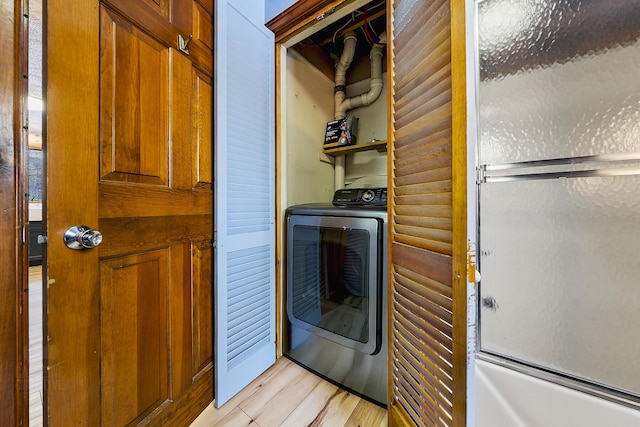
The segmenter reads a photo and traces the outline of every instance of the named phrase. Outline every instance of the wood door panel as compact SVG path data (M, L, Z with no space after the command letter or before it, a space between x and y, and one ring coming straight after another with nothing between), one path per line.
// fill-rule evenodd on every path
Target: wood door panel
M172 245L206 240L211 241L213 222L211 215L192 215L190 216L178 216L115 218L104 218L99 220L99 226L104 238L100 248L101 257L106 258L144 252L166 248ZM190 265L190 260L186 260L186 265Z
M193 375L196 376L213 364L213 292L212 281L213 273L212 269L213 257L213 250L210 239L192 244L191 257L191 263L193 272L192 277L193 282L192 287L192 300L199 302L193 306L193 337L194 359L193 364L194 370Z
M19 6L20 2L4 1L0 7L0 41L3 51L0 57L0 154L0 237L0 258L2 265L0 269L0 409L0 425L23 425L23 420L25 400L21 391L26 389L23 384L23 363L24 343L22 339L26 314L22 307L27 305L27 294L22 292L23 285L20 280L24 272L22 267L23 249L21 231L19 225L23 223L19 206L24 205L20 183L25 174L18 163L21 143L26 141L19 131L18 110L21 84L17 83L18 79L16 74L20 68L16 37L20 36Z
M171 187L175 189L196 190L204 190L212 195L212 131L213 127L212 116L213 89L211 77L197 68L184 56L172 50L171 57L172 66L171 95L171 107L173 112L188 113L188 119L173 122L171 131L172 139L172 168Z
M192 0L173 0L170 9L173 13L171 22L158 13L153 8L138 1L124 0L104 0L103 3L137 25L142 26L159 42L173 49L177 49L177 42L179 34L186 38L193 34L193 23ZM189 44L189 59L194 65L208 74L213 76L213 56L210 48L199 42Z
M192 0L169 0L171 3L171 14L170 19L171 23L179 29L183 36L188 37L193 34L193 19L192 6L193 8Z
M198 0L198 4L199 2L206 10L210 15L213 15L213 0Z
M169 0L141 0L143 4L147 5L151 9L153 10L163 17L168 18L169 14L168 12L169 10L168 6Z
M98 425L100 420L100 349L98 332L99 312L99 268L97 251L71 251L64 246L62 236L68 227L78 224L85 224L95 227L97 223L98 163L99 126L98 121L99 6L97 2L81 2L71 7L68 0L47 0L47 90L46 128L47 182L46 207L48 213L47 274L46 301L47 307L46 362L45 389L47 393L45 412L49 427L75 425L81 420L88 426Z
M111 0L104 2L73 1L72 5L56 0L49 2L49 43L56 48L48 53L50 94L54 98L50 115L51 159L57 170L50 175L49 191L59 197L49 205L57 218L50 222L51 252L49 271L52 282L47 296L49 301L48 412L50 425L188 425L213 398L211 242L213 238L212 161L212 51L199 42L188 56L176 50L177 35L191 34L193 0ZM87 224L103 231L103 245L91 251L71 251L62 245L62 232L73 224ZM84 207L78 203L75 187L87 188ZM66 52L64 48L77 38L78 51ZM83 19L69 19L71 9ZM68 161L72 151L80 166Z
M213 26L212 17L209 11L202 5L198 2L194 0L193 11L193 39L202 43L209 49L213 49Z
M158 13L158 6L148 0L137 1L125 0L104 0L100 3L106 6L103 6L116 11L138 25L142 24L148 31L155 38L167 46L175 46L177 35L181 33L167 18L164 14Z
M101 180L120 181L162 185L168 185L168 98L169 53L167 48L145 34L143 30L102 6L101 11L100 100Z
M194 152L196 156L193 163L193 175L194 179L193 188L212 191L213 153L211 142L213 127L212 111L213 99L213 88L211 79L207 76L194 70L194 86L193 90L195 98L194 107L195 130L194 147Z
M168 296L169 285L168 276L170 257L167 249L148 253L101 261L100 330L102 354L101 368L102 374L102 424L107 425L126 425L139 422L171 398L169 390L169 374L168 317L170 300Z
M144 216L186 216L198 214L213 214L213 206L211 193L198 191L169 189L161 187L148 187L129 185L124 185L117 183L103 183L99 195L101 211L101 218L110 218Z

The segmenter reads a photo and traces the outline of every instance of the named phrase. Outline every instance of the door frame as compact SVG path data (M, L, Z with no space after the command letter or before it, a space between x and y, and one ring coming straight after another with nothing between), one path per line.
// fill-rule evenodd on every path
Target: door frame
M0 241L0 255L3 264L0 270L0 344L0 407L5 408L0 419L0 424L23 425L28 417L28 399L27 318L27 293L21 290L26 289L27 243L23 238L26 234L26 218L25 199L20 197L26 184L26 130L21 124L26 123L21 94L26 93L26 79L22 78L26 65L25 31L27 18L22 14L26 5L20 0L0 0L0 45L13 54L0 55L0 68L7 71L0 79L0 231L3 237Z

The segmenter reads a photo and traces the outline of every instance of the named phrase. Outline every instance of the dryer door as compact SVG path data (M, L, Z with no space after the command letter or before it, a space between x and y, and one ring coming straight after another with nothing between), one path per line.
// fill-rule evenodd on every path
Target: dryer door
M381 280L378 265L381 253L381 221L375 218L292 215L288 217L287 278L288 317L292 324L337 343L371 355L380 349Z

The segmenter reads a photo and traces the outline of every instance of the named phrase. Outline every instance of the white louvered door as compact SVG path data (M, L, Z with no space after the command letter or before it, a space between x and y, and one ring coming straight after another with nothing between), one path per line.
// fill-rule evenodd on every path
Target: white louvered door
M275 362L275 200L274 113L273 34L260 23L253 21L242 12L246 7L246 0L216 0L215 21L215 60L216 64L215 89L215 218L216 236L215 263L215 403L219 407Z

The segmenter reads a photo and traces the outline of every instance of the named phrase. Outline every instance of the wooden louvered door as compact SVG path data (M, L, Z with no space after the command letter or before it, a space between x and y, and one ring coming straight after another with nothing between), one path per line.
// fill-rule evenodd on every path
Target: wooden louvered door
M466 172L464 40L464 2L460 0L394 0L389 2L390 32L389 78L391 118L390 131L390 294L389 310L390 316L390 425L447 426L463 426L466 422L466 197Z
M50 426L188 425L213 399L212 264L213 260L212 131L213 55L212 0L48 0L47 51L48 212L47 367L47 419ZM62 236L66 229L79 223L101 230L104 242L94 249L72 250L64 246ZM178 36L192 37L188 55L178 50Z

